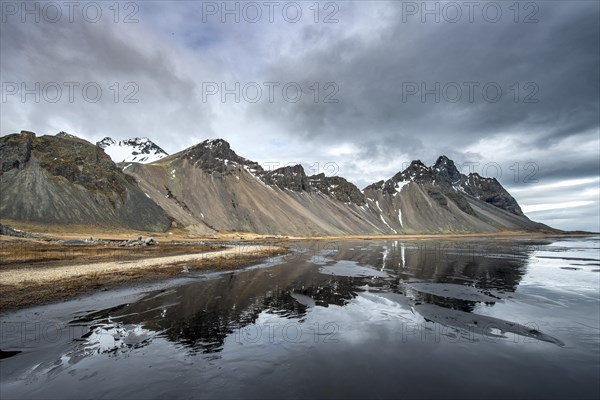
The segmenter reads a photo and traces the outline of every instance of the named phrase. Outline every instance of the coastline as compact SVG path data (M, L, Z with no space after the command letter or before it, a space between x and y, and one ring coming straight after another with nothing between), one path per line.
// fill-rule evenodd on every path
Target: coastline
M248 245L242 244L223 246L215 250L212 245L207 251L187 252L178 255L154 256L132 259L61 264L59 259L48 262L39 262L0 264L0 289L4 295L0 299L0 313L70 299L77 296L98 291L104 291L126 285L155 282L179 276L184 277L196 271L223 271L240 269L267 258L287 253L284 247L269 245ZM157 244L156 248L163 246Z
M402 235L369 235L300 237L233 232L204 237L196 236L181 230L163 233L150 233L160 243L153 246L125 247L118 245L119 241L132 239L149 233L89 229L85 231L71 229L66 233L63 226L48 230L32 229L31 237L23 238L0 235L0 289L4 294L0 299L0 313L70 299L77 296L134 284L157 282L175 277L185 277L188 271L224 271L244 268L265 258L284 254L290 251L286 246L299 241L405 240L409 241L432 240L534 240L553 238L590 236L598 234L582 232L523 232L507 231L492 233L408 234ZM76 245L69 241L80 241Z
M305 240L362 240L393 239L467 238L542 237L555 237L600 235L600 232L570 231L512 231L508 230L484 233L480 232L457 232L425 233L370 235L331 235L297 236L282 234L259 234L251 232L221 232L210 235L199 235L190 230L183 228L173 228L163 232L152 232L89 226L62 226L34 224L2 219L0 224L29 233L34 237L30 239L49 240L85 240L91 238L109 240L126 240L141 236L146 237L150 236L161 242L207 242L205 243L228 241L240 242L257 241L279 242ZM0 239L21 239L0 235Z

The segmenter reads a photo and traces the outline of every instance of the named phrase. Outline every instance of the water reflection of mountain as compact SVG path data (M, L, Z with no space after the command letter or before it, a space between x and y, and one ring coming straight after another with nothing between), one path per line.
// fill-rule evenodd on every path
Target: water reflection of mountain
M357 279L345 277L331 277L319 274L314 265L306 262L297 262L292 265L227 274L218 278L206 280L169 290L153 293L137 302L88 317L86 320L102 321L110 315L112 321L127 325L141 325L146 329L160 332L169 340L183 344L196 352L210 353L220 350L226 337L236 329L246 326L255 322L261 312L273 313L283 317L301 319L306 313L308 307L297 300L297 294L301 294L313 299L316 306L341 305L353 297L361 283Z
M152 293L139 301L110 311L112 320L127 325L141 325L146 329L159 332L170 341L180 343L196 352L213 353L221 350L226 337L238 329L255 322L262 312L272 313L287 318L302 319L310 306L321 307L345 304L368 286L379 290L400 293L413 298L415 305L424 303L471 312L480 301L493 304L498 295L514 292L526 271L527 261L535 246L517 246L510 242L495 244L493 250L489 245L476 242L462 242L455 245L451 242L431 241L424 246L417 243L381 242L342 242L332 243L313 242L302 244L303 252L288 259L283 265L229 274L164 291ZM368 277L333 276L319 273L319 265L335 264L340 261L353 261L359 265L385 271L389 277L372 278ZM425 289L415 286L415 281L432 283ZM466 289L457 295L447 288ZM96 314L94 319L101 320L103 315Z
M380 269L383 265L386 271L394 271L400 278L462 284L473 281L480 288L510 291L515 290L525 272L527 262L530 256L540 243L523 245L512 242L503 243L434 241L412 242L401 243L396 241L391 241L383 245L371 245L368 250L357 256L353 256L354 251L347 248L340 248L340 253L336 258L351 260L370 265Z
M423 293L416 293L417 301L471 312L478 303L482 302L493 305L495 296L499 300L508 296L515 291L526 272L531 254L539 248L552 242L520 242L504 241L492 242L470 241L437 241L406 242L392 241L382 244L372 244L367 251L360 245L340 247L335 259L353 259L362 264L371 265L378 269L382 269L395 277L393 284L398 292L406 294L406 282L432 282L444 287L439 294ZM441 284L450 284L462 288L469 286L481 294L481 298L473 301L453 297L453 292ZM357 248L361 248L360 254L354 256Z

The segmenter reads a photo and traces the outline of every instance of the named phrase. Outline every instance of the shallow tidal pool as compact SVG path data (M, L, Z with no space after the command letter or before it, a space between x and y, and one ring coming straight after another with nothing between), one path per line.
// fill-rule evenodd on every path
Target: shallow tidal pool
M320 241L291 243L293 252L235 272L195 274L182 273L182 277L140 293L140 289L118 289L58 304L36 307L1 315L0 398L286 398L600 398L600 237L585 238L474 240Z

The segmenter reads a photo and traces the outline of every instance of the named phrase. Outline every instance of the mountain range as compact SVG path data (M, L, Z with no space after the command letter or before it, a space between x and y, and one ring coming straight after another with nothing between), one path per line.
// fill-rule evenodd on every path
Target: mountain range
M48 224L98 226L161 232L178 226L199 235L233 231L300 236L494 232L505 231L556 231L546 225L532 221L524 215L517 202L496 179L483 177L475 173L461 174L452 160L442 155L430 168L417 160L388 180L376 182L361 190L342 177L322 174L307 176L301 164L267 171L258 163L239 156L224 139L207 140L170 156L147 138L118 141L108 138L94 144L68 134L37 136L31 131L0 137L0 219L8 221Z

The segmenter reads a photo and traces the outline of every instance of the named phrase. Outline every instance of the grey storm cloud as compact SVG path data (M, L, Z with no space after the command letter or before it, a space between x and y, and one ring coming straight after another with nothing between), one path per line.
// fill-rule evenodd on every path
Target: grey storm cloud
M115 23L108 3L103 3L103 19L95 24L78 17L74 22L22 22L20 16L3 13L0 28L0 60L2 88L1 135L27 129L43 134L65 130L93 141L109 136L120 139L146 135L171 153L210 137L224 137L242 155L260 162L302 162L305 168L335 162L339 173L361 187L378 180L389 178L413 158L432 164L439 155L446 154L460 165L477 163L478 172L492 162L503 169L498 179L513 192L519 202L532 208L531 217L558 227L599 230L598 200L593 198L599 183L590 179L581 185L558 187L550 185L568 180L600 176L600 102L599 3L591 1L552 1L520 2L515 16L513 2L493 2L503 13L497 23L486 20L480 10L489 2L481 2L471 22L461 1L463 15L458 22L434 21L431 14L421 20L422 2L321 2L318 24L310 3L301 3L303 15L299 22L286 22L278 8L271 23L264 7L259 22L233 21L230 15L224 24L219 13L207 16L206 5L221 7L222 2L151 2L138 2L137 23ZM97 82L103 89L102 99L94 104L78 97L73 101L35 102L29 94L23 103L20 94L7 96L5 84L25 82L29 89L36 82ZM224 84L228 89L254 82L262 87L262 95L256 103L219 93L206 97L206 83ZM281 96L286 83L300 84L303 96L295 103ZM128 82L135 83L137 104L122 101L133 90L122 87ZM534 205L569 202L574 206L560 210ZM265 82L277 83L274 100L269 102ZM447 7L448 2L428 2L427 7ZM119 101L114 102L114 84L119 83ZM534 164L533 182L523 179L530 171ZM328 14L338 20L334 23L322 23ZM243 8L245 3L228 2L228 6ZM495 88L502 89L502 97L495 99ZM574 203L581 192L584 204ZM456 102L456 86L463 92ZM422 89L433 89L434 93L423 95ZM516 180L514 166L521 169Z
M597 5L586 3L577 5L554 2L550 4L542 3L542 10L549 9L536 24L516 24L509 20L493 24L482 21L478 23L444 24L402 23L400 2L396 7L394 21L383 29L377 42L361 40L361 36L339 38L332 34L330 46L315 49L308 49L274 63L268 75L283 83L301 76L308 82L336 81L340 89L338 96L340 103L332 106L315 103L309 97L300 105L283 102L258 105L269 118L279 117L287 127L302 135L336 137L340 134L364 137L364 131L378 131L384 136L393 132L398 138L417 137L426 142L432 138L461 147L481 137L500 132L544 131L540 144L557 137L579 133L597 127L599 66ZM453 103L444 99L455 96L451 90L437 102L434 94L421 97L422 90L403 99L403 88L414 83L432 89L456 83L463 89L461 101ZM482 88L487 83L499 84L505 94L497 103L483 99ZM467 99L467 85L470 81L475 85L473 102ZM520 83L518 101L514 101L514 83ZM387 145L402 146L402 139ZM566 18L554 7L568 12ZM493 86L489 92L495 101ZM578 12L565 8L574 7Z

